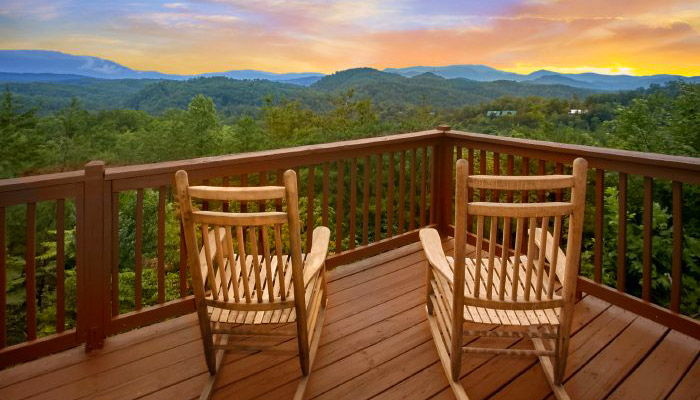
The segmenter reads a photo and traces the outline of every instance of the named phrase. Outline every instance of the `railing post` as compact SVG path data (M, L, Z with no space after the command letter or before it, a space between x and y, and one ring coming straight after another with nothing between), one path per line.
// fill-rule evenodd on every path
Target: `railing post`
M435 195L436 199L435 206L436 217L435 219L441 236L446 236L451 233L448 226L452 223L452 207L453 203L452 194L452 188L453 184L452 180L453 168L453 147L446 138L442 138L439 143L435 147L436 166L433 179L435 179L436 185ZM446 125L438 125L437 130L444 132L448 132L451 128Z
M104 184L105 164L101 161L91 161L85 165L85 180L83 198L83 256L82 273L83 281L81 287L83 291L82 309L77 311L83 314L83 329L85 329L85 351L88 352L102 347L106 332L104 308L105 310L105 297L108 292L109 277L105 272L105 261L107 260L105 250L105 213Z

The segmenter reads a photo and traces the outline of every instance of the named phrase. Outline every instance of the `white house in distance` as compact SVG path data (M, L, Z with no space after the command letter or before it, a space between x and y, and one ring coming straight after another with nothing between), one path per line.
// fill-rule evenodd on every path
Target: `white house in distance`
M486 116L494 117L513 116L517 115L517 111L513 110L491 110L486 112Z
M569 111L569 115L574 115L587 114L588 112L588 110L584 109L570 109Z

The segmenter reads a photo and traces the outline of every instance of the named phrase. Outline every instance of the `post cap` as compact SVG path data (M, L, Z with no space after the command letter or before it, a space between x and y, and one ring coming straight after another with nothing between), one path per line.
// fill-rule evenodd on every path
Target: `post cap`
M447 132L451 130L451 128L449 125L445 124L439 124L436 129L443 132Z

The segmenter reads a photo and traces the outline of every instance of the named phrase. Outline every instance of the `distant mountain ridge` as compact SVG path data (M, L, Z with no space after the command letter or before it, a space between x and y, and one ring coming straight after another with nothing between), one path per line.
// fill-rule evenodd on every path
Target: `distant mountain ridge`
M477 81L511 80L518 82L527 82L535 84L561 84L581 88L599 90L633 90L641 87L646 88L653 84L662 84L667 82L679 80L692 83L700 83L700 76L688 77L677 75L662 74L647 76L613 75L608 75L589 72L576 74L568 74L545 70L540 70L527 74L520 74L498 70L484 65L452 65L448 66L417 66L402 68L387 68L383 71L410 77L427 72L447 78L464 78Z
M37 50L0 50L0 82L62 82L81 79L81 77L103 79L149 79L186 80L198 77L211 77L220 76L242 80L250 80L261 79L304 86L312 85L324 78L325 74L314 72L288 73L277 73L255 70L233 70L190 75L165 74L157 71L144 71L134 70L112 61L96 57L72 55L55 51ZM565 85L577 88L608 91L631 90L678 80L694 83L700 83L700 76L690 77L663 74L647 76L609 75L594 73L565 74L541 69L528 74L519 74L500 70L483 65L450 65L448 66L416 66L401 68L387 68L382 71L411 78L427 73L447 79L461 78L479 82L512 81L543 85Z
M288 73L281 74L263 71L251 70L236 70L189 75L166 74L155 71L142 71L134 70L112 61L90 56L78 56L54 51L36 50L0 50L0 73L74 75L93 78L104 79L154 79L185 80L198 77L205 77L222 76L237 79L251 80L256 79L266 79L272 81L281 81L308 78L321 78L324 74L314 72ZM30 77L26 75L22 77L16 77L22 81L26 81ZM37 81L47 81L47 77L37 77ZM11 76L2 76L6 81ZM61 81L63 77L56 77L57 81Z

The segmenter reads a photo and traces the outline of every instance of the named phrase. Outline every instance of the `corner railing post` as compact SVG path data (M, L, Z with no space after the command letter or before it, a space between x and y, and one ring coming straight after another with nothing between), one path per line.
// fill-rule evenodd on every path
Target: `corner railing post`
M101 348L106 335L104 303L108 285L108 276L105 272L105 214L104 184L105 164L101 161L91 161L85 165L85 180L83 198L83 225L82 241L83 247L82 282L79 286L83 292L82 308L77 311L83 314L83 324L86 352Z
M454 151L453 146L446 137L443 137L435 149L436 163L435 174L434 178L436 182L436 216L435 220L437 223L439 232L443 237L453 233L449 230L449 226L452 222L452 207L453 203L452 194L453 179L452 181L453 169L453 155ZM451 128L446 125L439 125L436 129L444 133L449 132Z

